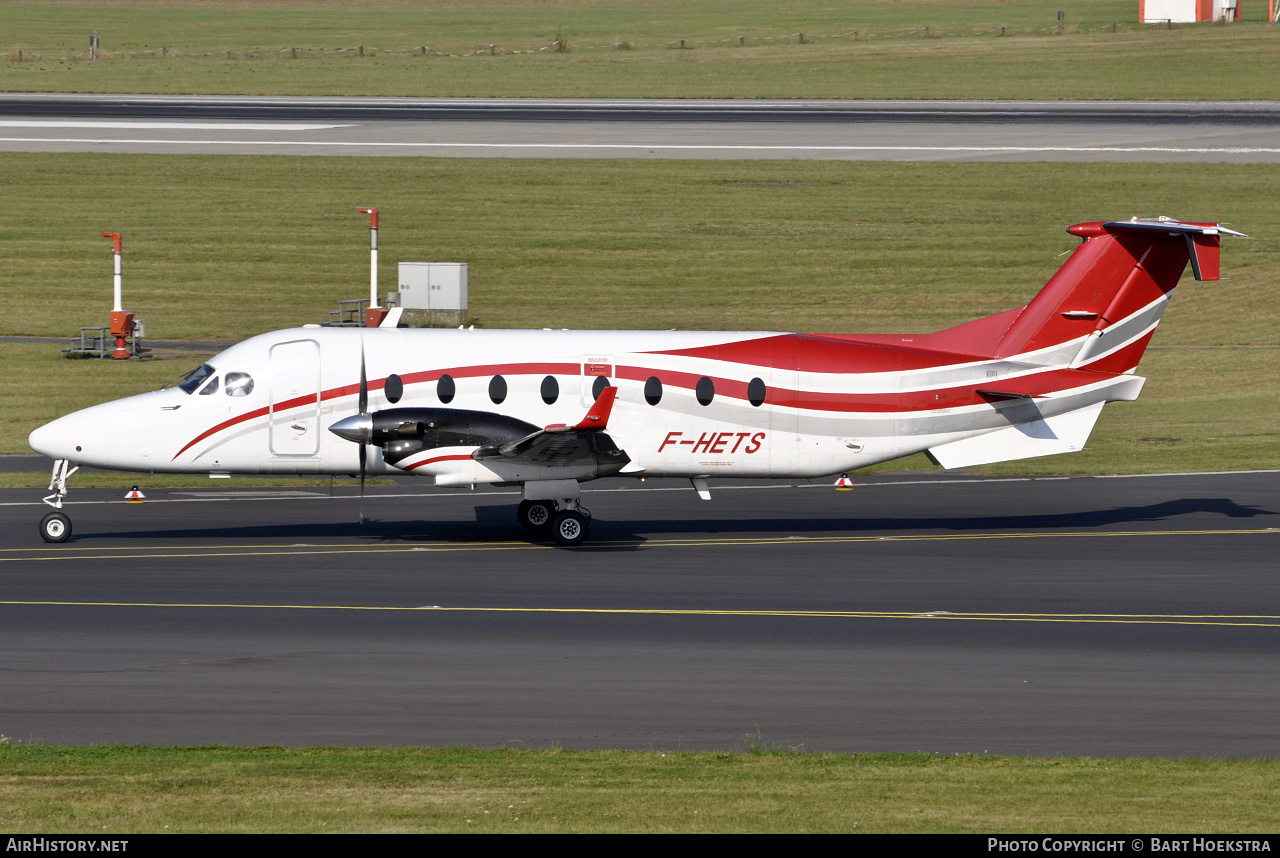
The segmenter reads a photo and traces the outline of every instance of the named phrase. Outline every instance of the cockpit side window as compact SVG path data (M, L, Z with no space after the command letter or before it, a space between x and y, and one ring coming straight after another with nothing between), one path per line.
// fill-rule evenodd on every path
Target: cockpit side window
M191 372L180 381L178 386L188 394L192 394L216 371L210 364L204 364Z
M233 397L245 397L253 390L254 384L253 380L249 374L241 372L230 372L226 374L224 387L227 395Z
M200 391L200 395L211 395L217 393L219 386L219 380L217 376L214 376Z

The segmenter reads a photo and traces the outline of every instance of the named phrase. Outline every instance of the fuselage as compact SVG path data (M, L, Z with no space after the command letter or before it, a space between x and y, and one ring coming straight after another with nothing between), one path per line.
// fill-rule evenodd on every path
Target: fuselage
M993 401L982 388L1020 390L1037 399L1027 419L1043 419L1115 398L1116 373L1066 369L1073 346L1002 359L917 347L907 338L743 332L362 329L307 327L264 334L235 345L210 360L195 381L78 411L32 432L31 446L52 458L118 470L228 474L356 474L359 446L325 430L356 412L362 358L368 375L369 410L450 408L504 415L537 427L578 422L605 384L619 388L607 432L630 460L621 473L654 476L816 477L862 467L1011 426L1027 403ZM474 445L432 447L389 465L380 447L369 447L368 472L429 474L442 486L555 478L555 468L543 473L473 460Z

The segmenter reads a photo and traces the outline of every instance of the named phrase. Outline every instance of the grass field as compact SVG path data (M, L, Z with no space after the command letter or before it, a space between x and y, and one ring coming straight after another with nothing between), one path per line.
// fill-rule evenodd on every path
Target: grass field
M753 329L853 332L925 332L1020 305L1035 293L1077 241L1063 231L1074 221L1164 213L1191 219L1221 219L1256 238L1226 243L1221 282L1198 284L1187 275L1141 369L1153 379L1139 402L1108 407L1085 453L998 466L1032 473L1250 469L1280 467L1273 420L1280 381L1280 312L1272 292L1280 274L1280 171L1259 165L1114 165L512 160L152 156L10 154L0 161L0 184L11 203L0 210L0 235L9 263L0 270L0 294L19 311L3 317L0 334L73 335L80 325L104 323L110 300L110 246L98 231L124 232L126 305L147 322L149 336L164 339L230 339L327 318L339 298L359 297L367 288L367 227L355 207L372 203L382 207L381 280L391 289L398 260L467 260L472 313L486 327ZM61 360L55 346L0 344L1 452L24 452L30 428L77 407L156 387L200 360L127 363Z
M1264 24L1266 3L1245 2L1245 22L1231 25L1139 25L1133 0L987 2L923 0L917 2L804 0L780 4L763 0L610 0L350 3L346 2L160 2L146 3L0 3L0 91L39 91L434 96L620 97L1274 99L1274 70L1280 62L1280 27ZM100 62L86 62L91 31L101 38Z
M876 332L928 332L1019 305L1034 295L1078 241L1064 232L1075 221L1157 214L1225 221L1255 238L1226 242L1222 282L1187 285L1158 334L1158 345L1280 345L1280 315L1268 297L1280 271L1280 170L1264 165L953 164L783 161L694 161L262 157L8 153L0 162L0 182L8 203L0 209L0 243L6 249L0 289L12 311L0 318L0 335L72 335L81 324L104 324L111 293L111 244L99 231L124 233L124 298L155 339L219 340L325 319L339 299L368 295L368 221L355 207L372 204L381 207L381 283L392 290L399 260L468 261L472 313L483 327L759 329Z
M1154 833L1275 832L1280 820L1274 797L1280 786L1280 765L1274 762L1059 759L774 753L713 754L449 749L431 750L60 747L0 746L0 825L11 834L91 833L106 838L129 832L625 832L783 832Z

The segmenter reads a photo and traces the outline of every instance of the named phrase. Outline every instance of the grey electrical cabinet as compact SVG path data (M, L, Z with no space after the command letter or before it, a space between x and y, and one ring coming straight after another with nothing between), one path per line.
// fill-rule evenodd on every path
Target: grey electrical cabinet
M400 262L398 304L403 310L401 324L410 327L450 327L463 324L467 309L467 263Z

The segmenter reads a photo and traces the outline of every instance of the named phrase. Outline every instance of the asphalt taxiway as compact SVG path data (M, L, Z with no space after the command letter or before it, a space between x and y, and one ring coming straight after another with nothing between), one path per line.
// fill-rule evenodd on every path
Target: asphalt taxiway
M414 480L371 488L362 510L349 481L320 487L155 489L143 505L126 505L115 491L72 488L73 539L47 546L37 536L40 490L0 490L0 733L15 741L175 744L498 745L733 750L756 744L815 750L1168 757L1276 757L1280 749L1274 714L1280 701L1280 472L1238 474L1056 479L973 478L942 474L892 474L866 478L850 493L822 484L714 485L712 502L701 502L687 483L602 481L583 497L595 517L588 546L570 551L527 539L514 523L515 493L437 490Z
M817 159L840 160L1279 162L1280 102L906 101L815 100L475 99L182 96L0 93L0 151L583 158Z

